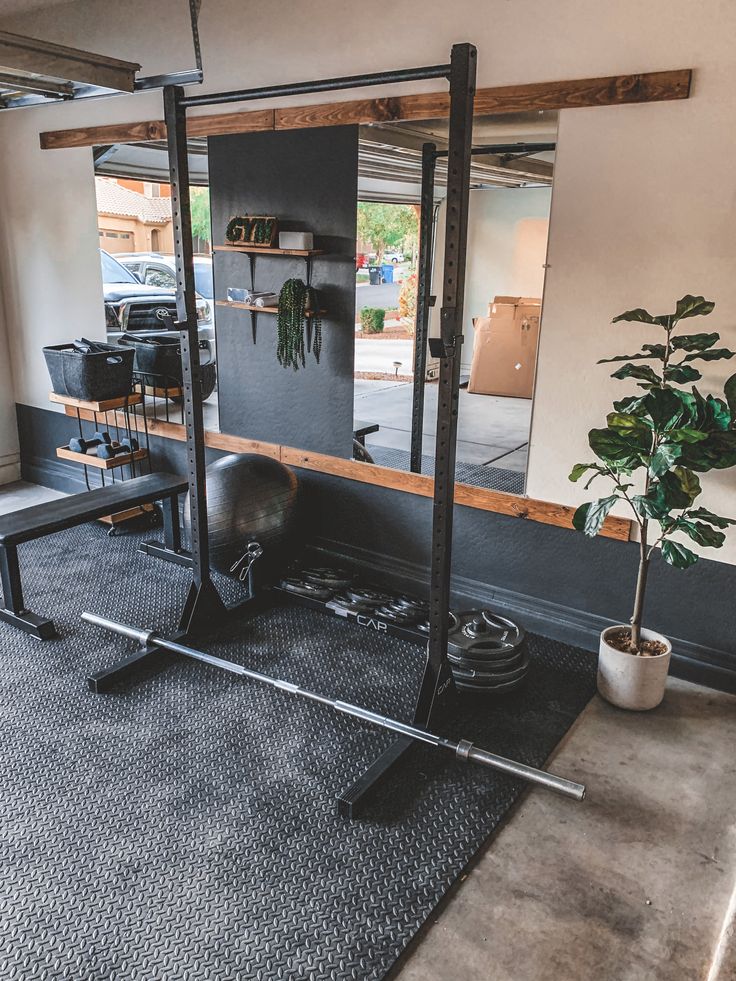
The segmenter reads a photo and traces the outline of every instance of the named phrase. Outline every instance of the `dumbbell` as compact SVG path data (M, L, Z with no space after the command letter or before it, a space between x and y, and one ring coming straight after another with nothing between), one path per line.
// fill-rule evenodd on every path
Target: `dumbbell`
M104 443L97 446L97 456L104 460L112 459L119 455L132 453L139 449L138 441L134 438L129 438L125 437L120 443Z
M88 439L81 437L75 437L69 440L69 449L75 452L81 453L85 453L90 449L111 443L111 438L108 432L104 431L96 431L94 436Z

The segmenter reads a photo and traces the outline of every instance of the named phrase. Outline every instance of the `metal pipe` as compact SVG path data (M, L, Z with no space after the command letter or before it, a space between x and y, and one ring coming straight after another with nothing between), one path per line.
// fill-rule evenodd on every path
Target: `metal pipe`
M82 612L82 620L133 640L144 647L154 646L247 678L327 706L336 711L432 746L452 752L462 761L471 761L518 777L579 801L585 797L585 789L583 785L478 748L466 740L454 741L350 703L324 696L287 681L272 677L246 667L162 637L155 632L119 622L88 612Z
M448 78L451 65L430 66L303 82L291 83L218 93L196 95L183 98L181 103L184 108L232 103L277 97L283 97L353 88L417 81L438 78Z

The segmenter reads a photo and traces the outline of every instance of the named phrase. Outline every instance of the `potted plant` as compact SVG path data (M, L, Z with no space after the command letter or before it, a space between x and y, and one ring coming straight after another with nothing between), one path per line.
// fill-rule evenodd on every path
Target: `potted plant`
M574 465L568 479L575 481L588 474L587 486L602 477L612 482L611 494L578 507L573 518L574 527L592 537L600 530L606 517L617 502L626 502L639 529L639 565L630 626L616 624L601 633L597 689L609 702L624 708L640 710L656 707L663 698L671 651L668 639L642 626L647 584L651 564L656 554L675 568L685 569L696 563L698 556L684 541L703 547L721 547L725 539L723 530L736 522L695 504L701 493L699 474L736 465L736 374L730 377L724 387L724 398L702 394L693 384L703 377L693 362L730 359L735 352L717 345L719 333L675 333L680 320L711 314L715 304L701 296L688 295L679 300L673 314L654 316L643 309L629 310L612 320L648 324L657 328L658 337L635 354L605 358L597 363L624 362L611 376L617 379L635 379L641 392L614 402L606 427L589 431L589 444L598 460Z

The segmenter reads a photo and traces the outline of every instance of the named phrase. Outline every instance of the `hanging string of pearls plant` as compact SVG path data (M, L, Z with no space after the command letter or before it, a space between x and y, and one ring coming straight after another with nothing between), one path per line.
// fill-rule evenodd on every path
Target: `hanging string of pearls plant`
M290 279L285 282L279 294L277 336L277 359L284 368L292 367L295 372L306 365L306 353L310 348L318 364L320 359L322 339L322 323L317 293L315 289L300 279ZM308 322L311 322L311 346L309 340ZM305 331L308 338L305 346Z

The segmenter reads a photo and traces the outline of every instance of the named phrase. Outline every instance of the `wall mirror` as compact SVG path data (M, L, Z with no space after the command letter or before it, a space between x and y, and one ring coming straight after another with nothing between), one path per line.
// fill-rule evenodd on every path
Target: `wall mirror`
M523 494L543 289L557 128L557 111L543 111L474 118L474 158L472 167L456 478L461 483L518 494ZM415 314L423 144L431 141L441 153L448 145L447 119L360 127L358 262L381 264L358 274L355 394L355 416L364 424L366 456L378 465L426 473L433 472L437 387L437 363L428 357L423 378L415 370ZM446 160L440 156L436 161L431 208L434 233L427 264L433 299L439 287L431 273L442 266L445 211ZM441 296L429 310L429 335L438 334ZM375 331L373 308L385 309L382 331ZM381 238L389 239L381 253Z
M204 406L206 430L394 469L431 474L433 466L437 363L427 356L423 372L416 372L415 319L419 278L423 144L430 142L438 149L430 210L434 236L426 267L429 276L442 264L447 120L246 133L189 140L201 358L218 362ZM512 493L523 494L541 308L557 128L557 112L539 111L475 118L466 286L462 382L456 476L459 483ZM151 142L95 147L94 156L106 323L109 338L160 330L165 311L173 311L173 243L165 143ZM318 310L304 320L305 361L297 371L279 364L279 292L287 281L314 287ZM278 232L311 236L290 249L263 249L264 242L227 241L227 225L238 215L278 217ZM156 379L148 379L157 418L176 423L180 418L178 405ZM440 296L428 314L428 336L438 333ZM416 406L423 399L420 427Z

